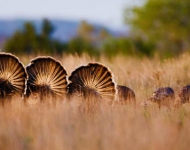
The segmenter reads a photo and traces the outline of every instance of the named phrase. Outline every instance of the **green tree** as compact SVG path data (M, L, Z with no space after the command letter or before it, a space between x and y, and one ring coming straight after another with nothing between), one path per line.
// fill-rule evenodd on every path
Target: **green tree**
M23 51L24 49L27 53L31 53L33 52L37 49L38 45L37 39L36 41L37 36L35 28L33 24L29 22L27 22L26 24L25 22L24 29L22 36L24 41L24 46Z
M143 41L147 41L155 44L158 53L162 53L172 55L178 54L186 50L190 50L190 46L189 42L190 38L190 18L189 20L190 12L190 0L184 0L181 1L177 0L146 0L144 5L132 8L131 9L127 8L124 14L126 23L130 25L132 31L133 37L141 38Z
M57 51L54 48L54 42L52 38L51 40L51 34L53 33L54 29L53 25L51 23L48 19L45 19L42 21L41 34L37 36L38 39L40 52L45 53L53 53Z
M101 28L99 34L99 36L100 40L104 40L110 38L111 36L107 29L105 28Z
M50 38L51 34L54 32L54 28L50 21L48 19L44 19L42 23L42 32L41 30L42 33L41 34L43 37Z
M4 47L5 51L7 52L22 53L23 53L24 43L25 45L24 40L24 39L21 32L20 31L16 31L12 37L8 39Z
M22 31L16 31L13 35L13 36L9 38L5 44L4 49L5 47L5 51L19 54L24 53L62 53L65 48L66 50L66 44L57 40L52 39L51 36L54 30L54 28L50 21L46 19L44 19L42 23L41 32L40 34L37 33L34 26L31 22L27 22L25 23Z
M18 53L22 53L27 52L25 53L30 53L37 48L38 44L36 40L36 32L34 27L32 23L28 22L26 23L25 23L23 31L16 31L13 36L9 38L5 44L5 49L7 52Z
M93 35L94 29L93 25L90 24L85 21L82 21L79 26L78 29L78 36L84 40L90 42L94 41L93 40Z
M82 21L79 26L77 32L77 36L68 42L67 53L76 53L80 55L83 53L86 53L92 56L97 56L99 55L99 51L97 50L96 43L98 37L96 37L94 33L95 31L95 30L94 26L90 24L85 21Z
M86 53L90 55L91 56L98 56L99 54L99 53L90 43L79 37L77 37L73 39L68 43L68 48L67 53L71 53L74 54L76 53L80 55L84 53Z

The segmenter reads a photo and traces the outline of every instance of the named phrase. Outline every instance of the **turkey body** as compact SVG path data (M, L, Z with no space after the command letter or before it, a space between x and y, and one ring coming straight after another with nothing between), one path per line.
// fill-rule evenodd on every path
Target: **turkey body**
M188 103L189 103L190 95L190 85L186 85L188 86L185 86L181 89L178 91L178 95L180 99L181 100L179 100L181 104Z
M175 95L174 90L170 87L161 87L157 89L153 92L153 96L150 99L150 101L158 103L159 108L161 108L161 106L165 106L169 108L171 108L175 101Z
M128 87L121 85L117 85L117 92L118 90L117 99L117 104L125 105L126 104L135 104L136 106L136 100L134 91Z

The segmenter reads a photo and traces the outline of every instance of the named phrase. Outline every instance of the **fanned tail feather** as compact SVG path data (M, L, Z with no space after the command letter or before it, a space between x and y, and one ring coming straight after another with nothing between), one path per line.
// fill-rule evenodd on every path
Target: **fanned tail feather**
M26 67L26 70L28 74L27 87L27 96L31 95L33 93L37 94L36 93L40 94L41 98L42 99L44 98L42 97L49 95L49 94L56 97L63 97L67 92L67 81L66 77L67 75L66 71L63 67L60 62L56 61L54 58L50 57L38 57L32 60L31 60L30 64Z
M9 98L15 95L24 95L26 88L26 83L27 75L24 67L17 57L9 53L0 53L0 98L2 99Z
M68 87L69 91L69 94L71 97L75 97L74 100L76 99L80 99L79 103L83 101L89 100L89 102L92 102L92 98L94 98L95 101L105 100L103 101L111 102L115 99L116 91L115 83L114 83L112 74L107 67L104 66L98 63L89 63L88 65L79 67L75 71L74 70L69 78L69 79L71 82Z

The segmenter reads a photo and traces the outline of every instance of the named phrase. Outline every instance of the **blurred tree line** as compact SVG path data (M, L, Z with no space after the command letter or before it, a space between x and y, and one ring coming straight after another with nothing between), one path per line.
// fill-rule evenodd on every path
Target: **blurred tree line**
M50 21L46 19L44 19L42 25L40 33L37 33L37 32L34 26L31 22L26 22L22 31L19 30L15 32L13 36L9 38L5 44L5 47L4 47L7 52L11 52L19 54L28 53L26 54L36 53L34 54L41 53L59 53L65 48L65 44L51 38L52 33L54 32L54 28Z
M40 54L38 53L45 54L56 54L69 53L74 54L76 53L80 55L83 53L86 53L92 56L99 56L100 54L99 48L98 48L106 38L110 36L109 32L104 28L98 29L98 32L96 31L97 29L92 25L84 21L81 22L79 28L78 26L77 36L66 43L52 38L52 35L55 29L54 27L48 19L44 19L42 23L42 25L40 33L37 32L34 25L30 22L26 22L24 25L23 30L19 30L14 33L12 37L9 38L5 44L4 49L8 52L10 52L20 54Z
M186 51L190 51L190 13L190 1L188 0L146 0L143 6L131 8L126 8L124 15L125 15L125 19L126 23L130 25L131 29L130 37L133 39L140 39L143 43L147 43L147 47L151 48L151 53L157 54L162 57L166 57L177 56L182 53Z
M190 18L189 20L190 12L190 0L177 1L179 0L145 0L143 5L130 8L126 8L124 12L124 18L126 25L130 25L130 34L126 37L115 38L111 36L108 30L102 27L97 33L97 28L85 21L81 21L76 37L66 43L56 40L52 39L51 36L55 29L49 20L45 19L43 21L41 32L37 33L32 23L25 23L23 31L16 31L14 35L6 42L5 46L5 50L9 52L20 53L52 53L56 54L65 53L76 53L80 55L83 53L86 53L93 56L98 56L102 54L109 57L113 57L119 54L123 55L146 56L151 57L157 55L164 57L178 56L180 54L186 51L190 51Z

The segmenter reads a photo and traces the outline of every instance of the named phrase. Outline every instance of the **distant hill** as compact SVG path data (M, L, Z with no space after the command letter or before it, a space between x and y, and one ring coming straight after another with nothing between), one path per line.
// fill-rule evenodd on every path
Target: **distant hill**
M62 20L50 20L53 25L55 28L55 30L52 36L54 38L63 41L68 41L74 37L76 36L78 27L79 27L80 21ZM13 35L16 30L22 30L25 22L28 21L32 22L35 26L37 32L39 32L41 28L42 22L42 20L30 20L16 19L14 20L0 20L0 44L1 46L3 42L12 35ZM94 24L92 23L95 27L97 30L103 27L107 29L111 35L115 37L126 36L127 33L126 30L122 29L111 29L107 27L100 24Z

